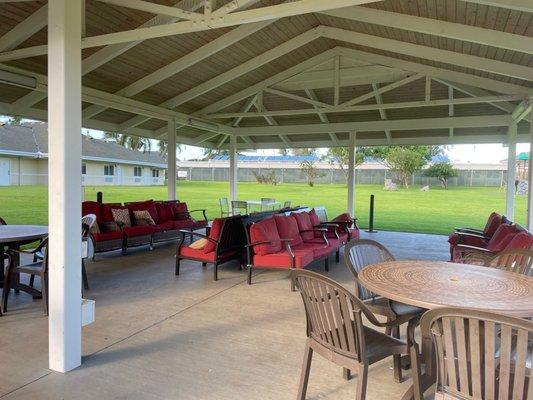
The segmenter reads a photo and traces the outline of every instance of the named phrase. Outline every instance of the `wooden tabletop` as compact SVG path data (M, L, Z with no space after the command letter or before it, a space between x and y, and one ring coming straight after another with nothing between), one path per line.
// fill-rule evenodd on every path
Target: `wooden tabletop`
M44 237L48 234L48 227L39 225L0 225L0 244L6 244L23 242L36 240L40 239Z
M364 286L375 293L393 300L427 309L446 306L474 308L522 317L533 317L533 278L518 274L481 266L435 261L395 261L371 265L364 268L359 274L359 279Z

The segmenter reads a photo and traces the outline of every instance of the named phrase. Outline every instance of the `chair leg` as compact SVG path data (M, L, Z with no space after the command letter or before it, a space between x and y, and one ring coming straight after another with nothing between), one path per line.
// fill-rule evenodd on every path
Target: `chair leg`
M175 274L176 276L179 275L180 271L180 258L178 257L176 257L175 268Z
M312 359L313 354L313 350L307 343L306 347L303 360L301 375L298 393L297 398L299 400L305 400L309 377Z
M248 285L251 285L252 283L252 266L250 265L248 265L248 274L247 281Z
M340 261L340 249L337 249L335 259L336 259L336 263L339 263Z
M407 334L410 359L411 367L411 372L413 383L413 396L414 400L423 400L423 393L421 379L420 381L421 373L419 355L419 347L415 339L415 331L416 325L413 320L408 323L408 329Z
M31 274L29 282L29 286L32 287L34 286L34 277L36 276L32 275Z
M328 272L329 272L329 256L326 256L324 264L325 268L325 271Z
M46 273L42 275L41 276L41 282L42 288L41 290L43 303L44 309L44 313L47 317L48 315L48 277Z
M214 281L217 281L218 279L218 265L215 261L214 266Z
M393 364L394 380L399 383L403 382L402 374L401 355L394 355L393 358ZM397 327L392 328L392 336L398 339L400 338L400 330L399 326L395 326Z
M207 267L207 263L206 262L202 262L202 267L205 267L203 268Z
M351 370L347 368L343 368L343 379L348 380L352 379L351 378Z
M85 290L89 290L89 287L87 275L86 271L85 260L82 259L82 275L83 285ZM33 276L32 277L33 279Z
M11 270L8 265L7 272L7 273L4 277L3 288L2 299L1 308L3 313L7 312L8 297L10 292L12 279L12 275Z
M364 363L360 363L359 366L356 387L356 400L365 400L366 396L367 381L368 371L368 364Z

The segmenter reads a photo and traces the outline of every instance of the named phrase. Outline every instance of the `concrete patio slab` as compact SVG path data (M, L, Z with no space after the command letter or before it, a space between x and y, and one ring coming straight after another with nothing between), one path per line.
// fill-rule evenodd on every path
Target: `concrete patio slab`
M305 337L305 318L299 294L290 292L287 271L257 271L252 287L245 284L245 273L235 264L226 264L220 270L219 281L213 282L210 267L207 272L199 263L184 262L179 278L173 275L174 245L163 245L150 252L145 249L133 249L128 256L109 254L88 265L88 272L91 289L85 296L96 300L96 322L83 330L84 362L79 369L64 375L48 370L47 318L42 315L41 303L24 294L11 295L8 313L0 319L0 398L19 399L294 399L297 391ZM399 259L448 259L446 236L380 232L362 235L383 242ZM340 368L316 356L313 363L308 394L308 399L330 399L353 398L355 391L354 381L343 381ZM409 380L397 385L392 379L391 360L385 360L370 367L367 399L399 398L409 385ZM350 287L354 284L342 262L332 265L329 276ZM323 265L315 265L313 269L322 273Z

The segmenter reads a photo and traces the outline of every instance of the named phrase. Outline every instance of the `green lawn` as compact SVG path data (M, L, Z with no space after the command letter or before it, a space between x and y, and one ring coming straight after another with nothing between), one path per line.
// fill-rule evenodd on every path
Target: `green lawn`
M482 226L490 212L494 210L504 212L505 192L498 188L452 188L445 190L438 188L431 188L429 192L420 192L419 188L403 189L396 192L384 192L380 185L359 185L356 190L357 216L362 227L366 227L368 223L369 197L371 193L376 195L375 229L447 234L456 226ZM327 208L330 218L346 210L346 185L318 185L312 188L304 184L284 184L276 186L262 185L255 183L240 183L238 187L239 199L248 200L264 197L273 197L280 201L291 200L293 205L306 205L310 206L323 205ZM0 187L1 215L9 223L28 223L47 224L47 190L45 186L28 186L24 187ZM190 208L207 208L210 219L219 215L218 198L228 196L228 184L224 182L180 182L177 189L178 198L188 203ZM106 187L85 187L85 200L94 200L98 191L104 192L104 202L120 202L147 199L166 199L166 187ZM526 212L526 196L517 196L516 221L524 224Z

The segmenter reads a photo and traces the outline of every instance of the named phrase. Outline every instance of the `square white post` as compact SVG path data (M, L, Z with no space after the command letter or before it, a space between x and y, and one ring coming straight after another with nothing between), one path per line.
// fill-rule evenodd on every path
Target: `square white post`
M347 211L351 216L355 216L355 171L356 149L356 132L349 132L348 158L348 176L347 187L348 191L347 200Z
M237 137L234 135L230 135L230 146L229 159L230 163L229 170L230 199L231 202L237 200Z
M527 216L527 228L531 233L533 230L533 162L532 158L533 154L533 113L530 116L531 119L530 124L530 149L528 165L528 193Z
M82 0L50 0L48 16L48 75L49 185L49 368L59 372L66 372L81 365L81 233L80 229L81 219L81 32Z
M506 203L506 217L511 220L514 221L515 198L516 186L515 188L516 170L516 152L517 130L517 125L518 124L514 123L509 126L508 133L508 151L507 174Z
M176 125L175 120L171 119L168 123L167 151L167 178L168 200L176 200Z

